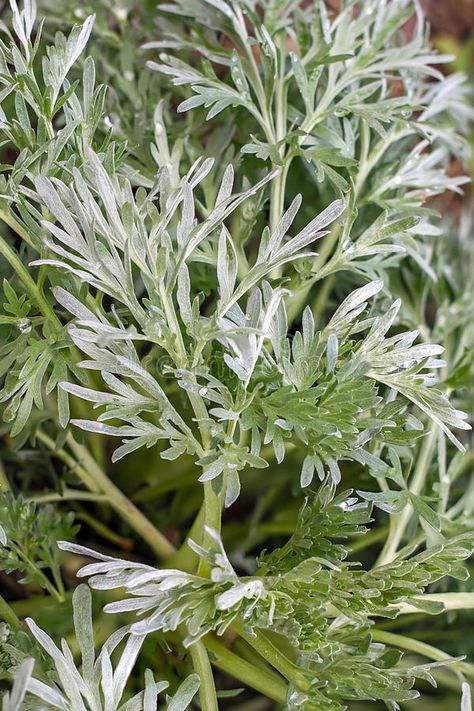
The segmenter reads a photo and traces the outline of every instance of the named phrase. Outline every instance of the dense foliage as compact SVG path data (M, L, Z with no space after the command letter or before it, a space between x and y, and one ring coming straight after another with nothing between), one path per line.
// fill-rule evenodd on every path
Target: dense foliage
M0 599L0 670L5 682L3 710L52 709L67 711L168 711L273 708L330 711L471 709L472 639L459 633L473 621L474 595L469 579L474 529L474 486L470 426L474 363L472 210L458 198L468 180L471 107L465 76L443 71L451 59L432 50L423 13L415 0L346 0L338 10L321 0L178 0L173 4L102 0L39 2L40 22L34 0L12 1L0 42L0 121L2 159L0 181L0 269L4 278L0 321L1 430L0 467L0 565L3 595Z

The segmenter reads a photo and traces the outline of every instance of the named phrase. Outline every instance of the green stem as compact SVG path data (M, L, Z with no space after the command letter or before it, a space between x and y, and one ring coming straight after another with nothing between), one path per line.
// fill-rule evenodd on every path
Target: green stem
M199 641L194 643L189 649L194 670L200 678L199 698L202 711L218 711L218 706L215 685L212 670L207 652L203 642Z
M204 500L203 509L204 513L203 522L202 544L204 548L210 548L214 547L214 542L210 534L205 528L214 529L220 536L221 530L222 497L213 490L213 481L208 481L204 483ZM198 567L198 575L208 575L210 571L207 561L200 559ZM225 490L225 483L223 480L222 489Z
M90 491L101 496L101 492L100 488L90 473L63 448L56 448L56 444L53 439L40 429L36 433L36 437L58 458L66 464L78 477Z
M5 494L11 491L11 489L3 464L3 463L0 459L0 495Z
M317 313L321 314L327 306L328 297L334 284L335 270L339 261L339 253L338 240L340 240L339 231L339 225L336 224L329 234L321 241L317 256L314 260L312 267L313 276L309 278L293 292L293 297L288 304L288 322L291 324L301 313L307 300L313 286L318 282L322 282L317 293L313 310L313 314L316 319Z
M277 41L279 60L279 69L275 92L275 117L276 115L274 141L281 144L278 149L280 161L280 166L273 165L273 168L279 168L279 173L272 182L271 186L270 209L270 230L272 234L275 231L284 211L284 206L287 176L290 164L289 160L285 161L285 157L286 147L284 141L287 131L287 91L285 77L286 39L286 32L283 30L279 32ZM273 277L276 278L281 275L281 268L274 270Z
M221 525L221 511L222 507L221 496L215 493L211 482L204 482L204 492L203 513L199 512L197 520L192 528L195 533L202 533L197 540L205 547L212 547L212 540L204 527L209 527L220 533ZM176 357L175 361L177 365L186 366L188 359L174 304L166 289L161 289L160 295L170 328L175 336L176 350ZM198 424L204 451L209 449L211 442L211 438L208 425L208 412L202 396L198 393L188 392L188 397ZM200 560L198 566L198 574L204 575L209 573L207 561Z
M12 628L17 629L20 627L20 620L11 607L0 594L0 619L1 619L12 627Z
M390 146L394 143L409 135L411 131L401 131L394 129L384 139L377 143L369 154L359 173L357 181L356 191L359 198L361 190L368 176ZM370 203L377 195L379 191L373 191L359 201L360 206Z
M76 507L75 520L83 521L88 524L90 528L94 530L105 540L109 541L118 547L124 550L131 550L133 547L133 539L123 537L110 528L102 521L95 516L90 514L81 507Z
M168 540L109 478L106 474L97 464L86 448L75 441L72 435L68 435L68 443L80 463L84 464L104 495L110 497L110 503L123 518L148 544L161 560L168 558L176 552L175 548Z
M252 664L255 669L257 667L266 673L275 677L281 681L282 679L280 674L270 665L241 637L237 637L236 639L231 641L230 645L232 652L240 658Z
M211 481L204 483L204 511L205 525L220 534L221 530L221 498L214 490Z
M311 687L311 682L300 668L290 660L265 636L263 632L257 631L255 635L248 634L240 623L234 623L233 627L244 640L250 645L270 664L276 669L292 684L301 691L306 691Z
M62 588L62 591L54 586L49 580L40 568L28 556L24 554L20 551L18 551L19 557L23 559L28 566L36 572L37 576L41 579L43 588L47 590L50 594L53 597L60 603L64 602L64 589L61 581L60 587Z
M35 248L30 236L23 226L19 223L13 215L6 210L0 209L0 220L10 227L23 241L27 243L30 247Z
M388 537L377 561L376 566L384 565L393 561L397 554L397 551L413 512L413 508L411 504L407 504L400 514L392 516L390 522L390 531ZM417 495L422 491L425 481L428 475L431 462L434 452L438 435L438 428L434 425L431 431L424 441L409 489L412 494Z
M33 501L39 504L54 502L59 503L63 501L91 501L99 503L107 503L108 499L105 495L86 491L70 489L64 489L64 492L54 492L42 494L28 498L27 501Z
M215 666L267 697L282 705L286 704L287 692L287 685L281 676L271 670L263 669L233 653L214 638L210 636L204 639L204 643L207 649L212 652L211 663Z
M198 555L189 547L189 540L198 541L202 541L202 533L204 525L204 504L200 509L189 531L185 541L175 555L166 562L170 568L177 568L184 571L191 572L195 571L198 563Z
M176 352L173 359L178 367L185 367L187 363L187 355L181 331L172 299L166 290L163 283L160 286L160 296L167 321L168 326L172 332L175 338L175 342Z
M51 571L58 594L58 599L62 604L65 600L65 589L62 577L60 568L59 563L51 565Z
M270 231L273 233L276 229L284 211L284 203L287 177L290 164L290 160L285 160L285 146L282 144L279 149L279 153L282 165L273 165L272 168L279 168L279 173L274 179L271 184L270 217ZM286 132L286 111L284 107L285 101L285 86L281 88L282 96L279 95L280 91L277 95L277 141L283 140Z
M360 131L359 167L354 187L354 191L356 198L360 193L368 173L370 170L367 159L370 145L370 128L366 122L361 122Z
M90 454L86 447L76 442L70 433L66 441L76 458L72 457L63 449L57 449L54 440L40 430L36 435L54 454L68 465L92 492L106 497L111 505L117 512L148 544L159 558L164 559L171 557L176 551L174 547L168 540L109 478Z
M371 633L373 639L378 642L399 648L407 650L436 661L450 661L452 657L438 648L425 643L416 639L376 629L373 629ZM468 677L474 680L474 665L456 661L455 666Z
M436 602L440 602L444 605L445 611L474 609L474 593L445 593L441 594L433 593L428 593L418 597L423 600ZM400 614L404 614L419 613L419 609L407 603L402 603L396 606L399 608Z
M14 250L7 243L4 238L0 237L0 253L15 271L28 292L37 304L42 314L47 318L51 319L56 326L62 327L62 324L49 303L31 276L29 272L23 264Z
M283 213L284 207L285 186L287 173L286 166L280 168L278 175L271 181L270 213L270 230L272 234L276 229ZM273 166L274 168L279 166Z
M252 113L257 119L262 128L267 139L271 143L275 142L273 118L269 111L265 89L261 78L259 69L249 41L242 41L241 46L247 57L249 73L254 91L258 102L259 112L252 111ZM247 34L245 27L245 19L241 10L239 10L240 18L244 32L245 38ZM260 118L258 118L260 112Z
M205 527L211 528L220 534L221 530L222 497L225 489L225 481L223 481L221 493L217 494L214 490L212 481L204 482L204 501L192 529L197 536L197 540L205 547L213 547L213 541ZM204 450L208 450L211 443L211 439L209 429L206 421L208 417L207 409L203 399L199 394L192 393L188 393L190 401L197 419L200 431L202 443ZM198 574L205 575L209 573L208 563L201 558L198 565Z

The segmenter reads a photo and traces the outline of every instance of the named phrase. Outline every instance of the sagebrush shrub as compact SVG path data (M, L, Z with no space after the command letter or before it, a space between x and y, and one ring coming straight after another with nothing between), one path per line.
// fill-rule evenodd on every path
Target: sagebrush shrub
M432 50L422 10L414 0L345 1L337 12L322 2L235 0L179 0L173 5L90 0L73 9L68 3L40 3L47 23L38 23L34 0L19 8L13 0L0 45L2 162L0 208L4 304L0 315L3 433L0 527L2 571L21 574L28 608L7 591L0 604L3 672L15 682L3 700L4 711L30 708L98 711L203 708L266 708L264 697L277 708L334 711L377 707L408 710L427 682L447 688L440 701L470 711L470 639L453 639L451 625L467 625L474 600L469 584L474 504L467 414L472 412L473 330L471 212L438 211L447 192L462 194L469 155L468 131L473 114L464 76L440 71L451 59ZM93 627L91 592L84 584L72 593L75 636L71 636L69 605L77 568L97 594L99 628ZM227 688L243 684L247 706ZM49 595L56 601L55 616L45 619ZM69 635L59 649L51 637Z

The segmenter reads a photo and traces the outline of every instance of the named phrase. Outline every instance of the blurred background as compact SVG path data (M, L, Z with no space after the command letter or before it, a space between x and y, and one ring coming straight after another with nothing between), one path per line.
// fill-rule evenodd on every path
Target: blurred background
M433 42L437 49L443 53L453 54L455 58L448 68L453 71L463 71L469 78L472 86L474 86L474 0L421 0L421 4L432 26L432 32Z

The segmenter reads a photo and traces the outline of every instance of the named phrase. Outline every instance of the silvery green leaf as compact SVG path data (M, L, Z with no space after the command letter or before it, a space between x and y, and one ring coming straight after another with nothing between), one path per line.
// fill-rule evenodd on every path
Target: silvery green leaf
M87 431L88 431L111 435L112 436L133 436L137 433L135 427L119 427L110 425L106 425L100 422L88 421L90 420L73 419L71 423Z
M54 688L39 680L32 678L28 684L28 692L35 696L43 702L45 702L53 708L63 711L68 711L67 701L61 693Z
M462 453L466 448L452 432L450 428L470 431L471 427L467 421L468 416L465 412L454 409L445 395L437 390L426 387L423 383L402 375L398 376L383 376L380 380L395 389L411 401L427 415L434 423L438 425L448 438Z
M200 680L198 674L191 674L181 683L178 689L168 703L167 711L184 711L188 708L192 701L200 686Z
M337 336L333 333L330 333L328 337L326 349L326 372L329 373L333 372L337 361L338 355L338 348L339 348Z
M224 463L222 460L218 459L205 469L203 473L199 478L200 482L209 481L214 479L221 474L224 468Z
M126 644L113 674L113 682L112 693L111 708L117 708L124 692L126 684L134 666L138 655L143 644L144 638L137 635L130 635L127 640Z
M195 225L195 210L193 189L188 182L184 182L182 186L182 214L177 234L179 243L182 244L188 239L191 232Z
M249 189L235 195L225 200L218 205L210 215L199 227L188 242L183 250L183 254L179 256L178 262L186 261L200 244L214 230L217 225L221 223L243 203L260 190L278 174L278 170L273 170Z
M86 711L86 708L81 697L81 692L77 684L77 671L70 668L65 656L56 646L50 636L40 629L32 619L26 618L26 622L31 633L47 654L51 657L64 690L65 696L69 698L71 702L75 704L76 711ZM34 693L30 684L29 689Z
M112 404L117 400L116 396L108 393L103 393L103 392L90 389L67 382L61 382L60 387L67 392L90 402L94 402L98 405Z
M129 635L129 627L118 629L104 642L95 662L94 639L91 612L91 596L88 586L80 585L73 594L73 609L75 630L82 657L82 666L81 673L76 669L74 658L67 643L63 640L60 651L49 636L30 619L26 620L30 631L52 660L56 669L57 681L55 685L31 678L32 665L21 692L24 696L24 689L52 707L67 711L73 708L78 711L93 709L100 711L124 711L144 711L156 702L157 694L167 687L167 682L155 683L148 673L146 677L146 689L124 705L121 704L125 688L143 643L143 637L137 634ZM60 545L63 550L68 550L98 558L103 561L111 562L119 571L128 565L126 561L119 561L73 544L62 542ZM112 664L111 655L123 640L126 640L116 666ZM20 707L4 706L5 711L18 711ZM144 567L138 566L142 575Z
M155 682L151 670L147 669L145 672L145 690L139 693L120 707L119 711L155 711L156 709L158 695L168 688L169 683L165 681L161 682Z
M168 683L166 682L155 683L153 677L152 671L147 669L145 672L145 686L143 706L143 711L155 711L156 701L156 696L168 687Z
M275 230L266 245L262 239L258 258L258 262L266 260L279 249L282 241L288 232L301 206L302 198L301 194L298 194L293 200L288 210L284 213ZM264 245L264 251L261 250Z
M81 650L82 666L82 673L86 681L90 683L93 681L93 670L95 658L95 654L93 642L92 609L91 595L89 589L86 585L79 585L73 593L73 605L74 623L78 643Z
M338 308L329 322L327 328L328 332L333 332L337 335L344 332L351 323L363 312L366 307L368 300L378 293L383 289L383 283L380 279L353 291L342 303Z
M228 469L226 473L225 494L225 507L228 508L239 498L241 489L239 473L234 469Z
M222 0L202 0L206 3L216 8L230 19L233 20L234 18L234 14L232 10L231 6Z
M234 182L234 167L230 163L225 170L219 189L216 199L216 205L226 200L231 196Z
M433 378L428 370L442 366L442 362L432 358L444 352L444 348L436 344L428 344L412 345L418 333L414 331L386 338L386 334L393 324L400 309L400 302L396 301L384 315L374 319L370 331L362 343L358 352L362 360L371 367L367 375L396 390L416 405L437 424L451 441L462 451L463 446L451 431L450 427L464 430L469 429L466 413L455 409L444 394L430 387Z
M194 188L198 185L205 179L212 169L214 165L214 158L206 158L204 159L198 159L194 164L186 177L189 179L189 183L192 188Z
M304 460L300 476L300 487L305 488L310 485L313 479L315 466L311 457L307 455Z
M472 711L471 689L468 682L462 682L462 687L461 711Z
M253 580L244 583L240 583L235 585L220 595L216 599L216 605L218 609L223 610L229 609L239 604L243 598L249 598L258 597L263 593L264 587L263 582L259 580Z
M102 650L98 661L100 665L101 685L101 690L108 706L113 708L112 702L114 698L113 677L113 669L109 651L105 646Z
M64 205L52 183L49 179L43 176L38 176L35 181L35 187L41 199L56 219L66 228L66 232L61 233L64 237L65 241L72 247L79 246L83 240L79 229L76 223ZM56 227L46 221L45 227Z
M47 86L51 86L53 90L53 106L57 98L60 90L70 70L84 50L86 46L90 36L94 22L95 16L91 15L85 21L82 26L74 25L67 39L60 35L57 37L56 44L50 48L50 52L47 60L44 64L44 79Z
M344 200L336 200L302 229L295 237L291 239L282 247L278 250L274 256L275 260L279 261L303 249L308 245L326 234L322 229L339 217L345 209L346 205Z
M272 619L275 605L274 592L266 589L262 580L258 578L241 584L228 559L219 536L214 530L206 526L205 532L211 542L210 547L205 548L189 540L189 547L209 563L211 570L210 578L188 573L174 569L159 569L136 562L116 559L74 544L60 543L62 549L95 558L100 562L85 565L79 572L79 577L90 576L89 583L94 589L111 590L124 588L131 597L107 604L104 610L111 613L136 611L142 618L139 622L133 623L130 629L132 635L146 635L158 630L168 631L175 630L180 626L188 628L188 636L184 641L184 647L190 646L213 628L221 635L240 611L249 627L259 619ZM220 600L219 605L209 611L209 597ZM196 684L190 682L186 694L194 695ZM114 683L109 671L109 684ZM188 595L192 592L192 602Z
M182 264L178 273L177 286L177 300L180 311L180 315L186 326L191 326L193 319L193 315L190 294L190 280L188 268L186 264Z
M225 302L231 298L235 285L238 267L237 262L237 257L233 243L225 227L223 227L219 239L218 245L217 274L220 291L220 298Z
M69 29L84 8L53 8L59 28L69 25L68 37L58 32L51 47L35 26L36 3L11 0L13 35L2 22L0 50L0 121L8 163L2 168L3 221L19 238L0 243L16 273L0 318L1 333L20 335L0 347L1 402L11 434L36 435L50 453L58 475L63 457L71 473L107 481L92 461L97 433L122 439L111 459L164 442L154 454L175 462L162 482L127 482L158 522L151 498L194 460L206 481L206 517L192 528L198 539L172 569L143 563L138 544L130 561L71 544L60 547L90 560L77 574L111 597L104 612L126 615L130 623L96 646L88 587L79 586L73 594L75 641L57 643L29 619L29 630L56 669L36 679L30 669L25 702L24 680L5 703L80 711L155 711L158 702L174 711L193 705L199 679L194 673L171 700L156 698L168 685L145 672L145 688L130 699L126 687L146 634L179 637L185 650L199 640L209 645L236 623L250 643L284 639L290 664L279 665L290 679L265 676L278 706L325 709L385 702L390 711L413 703L415 679L435 683L430 664L414 667L377 641L373 621L414 607L433 614L450 606L424 593L446 576L465 581L469 535L448 536L469 527L473 499L467 471L440 433L458 445L455 430L466 429L471 342L470 215L451 227L448 213L437 237L434 210L425 201L448 190L459 194L467 178L447 168L466 161L472 115L466 83L457 74L444 77L434 64L449 61L429 46L421 5L413 0L349 0L343 3L246 0L178 0L160 5L159 40L145 44L147 50L169 51L147 65L163 74L158 85L134 56L151 14L131 11L133 3L110 3L110 18L100 20L90 53L100 57L100 88L91 57L80 67L93 19ZM229 556L218 533L207 525L211 490L229 507L240 495L240 477L256 497L249 533L241 538L224 519L224 538L232 547ZM381 547L393 560L385 565L354 568L357 538L371 521L371 503L395 518ZM128 512L120 491L109 485L111 507L142 535L156 537L142 511ZM343 476L357 483L366 466L384 490L362 493L369 503L338 489ZM55 442L57 423L68 423L67 395L77 398L75 424L87 431L78 444L66 433ZM256 561L252 555L259 537L284 531L292 527L290 539ZM299 475L308 497L297 524L289 497ZM42 496L66 499L86 493L61 487ZM0 543L11 553L11 528L0 528ZM268 487L253 470L270 463ZM470 691L462 688L462 711L471 711ZM28 273L19 262L38 250ZM192 573L177 569L192 554ZM417 442L430 418L435 430ZM195 116L174 120L174 113L196 111ZM310 245L325 237L317 256ZM58 404L48 397L59 384ZM421 554L405 542L421 542ZM242 646L228 656L237 663ZM374 542L363 536L360 548ZM50 303L51 285L58 304Z
M28 689L35 662L33 658L26 658L13 675L13 685L11 691L5 692L2 699L2 711L21 711L26 693Z
M341 479L341 472L337 462L334 458L330 457L327 460L328 467L331 477L333 481L336 486L340 483Z
M29 45L31 41L31 35L36 19L37 11L36 0L25 0L23 8L20 12L16 0L10 0L10 6L13 12L12 21L12 27L21 43L25 52L26 58L29 59L30 57Z

